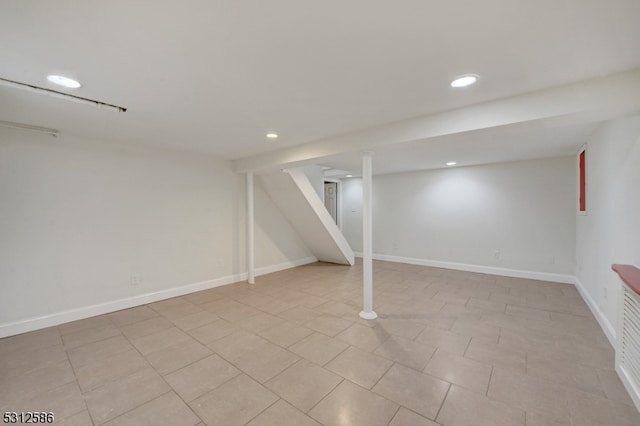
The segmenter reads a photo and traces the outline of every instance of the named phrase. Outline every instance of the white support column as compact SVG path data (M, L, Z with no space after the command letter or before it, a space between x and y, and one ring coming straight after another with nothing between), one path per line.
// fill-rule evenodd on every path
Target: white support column
M253 172L248 172L246 176L246 198L246 245L247 279L249 284L255 284L254 267L254 207L253 184Z
M362 197L363 246L363 309L358 316L364 319L374 319L378 316L373 310L372 244L372 152L365 152L363 155L362 172L362 186L363 190Z

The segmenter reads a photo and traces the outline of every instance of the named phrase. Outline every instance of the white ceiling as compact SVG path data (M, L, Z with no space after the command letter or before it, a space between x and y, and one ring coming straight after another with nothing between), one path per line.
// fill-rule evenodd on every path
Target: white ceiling
M372 161L375 174L383 174L431 169L446 168L446 163L450 161L456 162L456 167L511 161L575 155L577 151L594 132L598 126L598 121L558 127L543 127L526 130L518 130L497 128L475 131L472 136L466 133L461 133L424 140L403 143L401 150L394 144L378 147L374 152ZM333 169L344 171L334 177L341 178L349 174L360 177L362 168L362 156L358 151L337 156L327 157L323 162L333 168L324 171L332 174Z
M77 78L84 86L70 93L126 107L127 113L117 113L0 85L0 120L50 127L65 133L103 140L203 152L234 159L263 154L409 118L433 114L640 67L640 1L636 0L456 0L452 1L402 0L302 1L298 0L169 2L148 0L97 2L75 0L4 2L0 7L0 77L52 89L45 76L54 73ZM376 149L379 171L419 168L423 158L444 158L463 151L470 161L489 162L563 154L582 144L593 127L593 120L559 127L524 131L520 135L497 132L490 137L478 132ZM478 85L456 91L447 85L454 76L471 72L482 76ZM346 168L349 155L322 159L321 163ZM264 136L270 130L282 135L276 142L268 142Z

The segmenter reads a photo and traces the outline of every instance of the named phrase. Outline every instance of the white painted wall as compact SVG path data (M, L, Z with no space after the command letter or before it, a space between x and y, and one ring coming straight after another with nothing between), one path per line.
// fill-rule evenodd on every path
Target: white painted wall
M321 201L324 202L324 183L325 179L324 175L324 171L322 167L317 165L308 165L303 167L304 174L306 175L314 190L319 196Z
M133 298L145 294L162 292L204 281L231 282L245 271L244 176L233 172L231 162L206 156L115 145L77 139L64 135L59 138L0 128L0 330L8 324ZM312 255L258 184L256 188L256 265L258 269L307 259ZM139 276L140 284L131 285L132 276Z
M266 190L270 197L289 221L315 257L322 261L341 264L354 265L354 253L314 189L303 168L292 168L283 172L279 171L259 174L259 180Z
M571 157L506 163L374 176L373 183L373 254L405 258L555 274L573 274L575 262L575 160ZM343 185L343 232L354 250L361 251L361 179L345 179ZM499 259L495 258L495 251L499 251Z
M615 336L618 312L618 292L622 282L611 268L612 263L632 264L640 267L640 115L605 123L587 143L587 215L577 215L577 268L576 275L588 302L608 334Z
M278 265L284 262L298 261L310 258L313 254L297 232L293 229L291 224L274 203L265 190L260 180L254 178L255 236L256 269L266 269L273 265Z

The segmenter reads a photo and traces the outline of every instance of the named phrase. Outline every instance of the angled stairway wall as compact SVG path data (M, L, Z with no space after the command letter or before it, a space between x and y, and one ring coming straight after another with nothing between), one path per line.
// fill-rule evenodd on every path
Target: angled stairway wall
M354 265L354 253L340 230L331 217L307 176L302 168L294 168L283 171L261 174L259 176L266 191L295 229L308 247L319 260L332 263Z

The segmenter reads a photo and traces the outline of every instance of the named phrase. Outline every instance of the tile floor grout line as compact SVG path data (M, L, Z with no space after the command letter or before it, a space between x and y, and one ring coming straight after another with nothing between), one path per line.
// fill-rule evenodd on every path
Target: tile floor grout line
M80 345L69 348L68 349L69 350L73 350L78 349L94 344L110 339L117 337L121 335L124 335L118 327L114 325L117 329L118 330L118 334L100 339L92 341L87 342ZM67 350L67 346L66 346L63 341L63 347ZM86 330L83 330L82 332L90 330L90 329Z
M284 399L269 389L265 387L268 391L274 394L277 398L274 402L266 407L261 411L243 424L243 426L246 425L258 417L280 401L284 401Z
M491 370L489 380L487 384L487 387L485 392L485 396L489 397L488 393L491 383L495 367L494 365L491 365Z
M151 368L158 374L163 377L170 375L195 364L209 357L214 354L218 355L205 345L203 345L194 338L194 340L200 344L208 350L212 352L211 353L201 358L174 370L172 370L163 374L154 366L148 361L144 355L143 356L149 363ZM149 355L164 350L180 345L184 344L184 342L181 342L174 345L150 353ZM173 389L171 385L169 386Z
M348 349L351 345L344 343L348 346L342 350L322 365L316 364L322 368L323 368ZM306 358L301 355L295 353L291 351L289 351L296 355L306 359ZM332 337L324 335L326 337L333 339ZM307 360L314 363L315 365L315 362L311 360ZM308 337L312 335L313 334L311 334L307 336ZM307 338L305 337L301 341Z
M115 417L111 418L96 426L100 426L113 421L135 410L168 394L172 392L178 394L172 389L174 388L170 388L169 390L162 394L157 396L150 400L128 410L121 413ZM193 411L190 407L188 408L192 411ZM196 417L198 417L199 418L200 417L196 415Z
M575 335L574 342L579 343L586 348L595 347L587 342L587 338L594 333L586 333L587 329L585 328L577 328L572 325L575 319L582 316L566 312L567 309L565 305L564 299L556 301L554 306L549 306L549 309L552 309L551 313L545 309L540 309L541 305L540 304L536 305L532 303L545 298L550 302L553 293L558 291L556 287L548 286L542 286L536 287L534 284L527 281L521 281L513 279L510 285L506 287L508 291L504 294L512 294L514 298L519 294L524 295L529 294L528 299L530 303L524 304L524 309L532 309L531 312L537 311L541 310L547 312L548 320L546 323L551 325L560 331L548 330L549 331L555 331L551 333L553 344L553 349L562 355L563 359L575 351L568 351L564 345L560 345L559 342L562 342L562 339L569 335ZM351 298L348 293L354 291L355 285L344 285L341 283L331 283L319 273L314 272L314 276L304 281L304 286L301 290L308 295L311 301L326 299L322 304L328 303L333 300L335 302L351 304ZM448 278L444 275L445 278L442 278L429 284L421 290L423 290L431 286L443 295L445 295L444 290L448 286L451 288L458 288L457 292L464 295L464 284L460 284L460 279L454 279ZM304 310L314 311L319 315L327 315L338 318L343 319L347 321L351 321L352 326L358 323L349 318L333 314L333 313L316 310L320 304L312 308L299 303L308 303L307 301L299 300L298 302L294 302L291 307L280 312L285 312L290 309L298 308ZM596 382L596 387L597 393L588 392L588 394L609 404L613 404L617 399L609 399L609 396L603 390L603 381L599 375ZM250 289L245 286L236 286L232 292L224 292L229 296L222 296L225 300L241 303L243 292L252 291L255 289ZM272 280L273 286L277 286L277 292L296 292L296 282L279 279L278 281ZM118 329L118 334L92 342L85 343L76 348L82 348L89 345L102 342L112 338L118 338L121 336L132 347L126 350L136 349L138 348L131 344L131 339L122 333L120 326L114 326ZM454 306L443 301L441 301L431 307L437 307L437 309L429 311L429 315L437 319L438 317L437 313L439 312L444 315L449 316L454 316L457 319L461 318L453 313L448 314L442 310L449 306ZM575 388L570 386L566 386L554 383L554 380L550 380L542 378L538 379L537 377L528 375L538 382L543 382L560 390L560 388L565 392L569 392L579 388ZM308 330L305 326L275 314L271 314L257 307L245 304L245 305L265 314L272 315L284 321L294 327L301 327ZM405 306L408 310L405 312L411 312L411 310L417 310L421 307L416 306L408 301L400 303L394 303L390 305L393 308L402 308L404 313ZM346 342L347 346L344 350L340 352L321 366L318 367L325 370L330 371L326 366L352 347L355 348L359 348L357 346L351 345ZM340 292L340 294L336 294L332 297L330 292L327 301L327 294L321 296L312 293L322 292L323 294L327 291L318 286L330 286L335 290ZM291 343L288 347L284 347L267 339L266 340L275 345L298 357L298 361L287 368L291 367L306 358L300 356L287 349L297 343ZM535 330L539 329L542 334L548 327L541 323L542 319L541 318L540 323L536 322L532 324L527 324L527 329ZM491 363L491 370L488 383L485 391L485 395L488 399L488 392L491 388L493 380L493 376L496 370L496 366ZM67 360L71 365L75 380L75 385L78 386L78 380L75 369L71 363L69 354L72 349L67 350L63 340L62 341ZM427 322L426 324L421 321L418 322L424 326L420 332L412 339L399 335L390 333L392 337L402 336L404 338L411 341L417 342L417 338L423 333L427 326L431 325ZM498 326L498 340L497 345L500 347L503 342L505 337L505 333L508 328ZM524 351L525 370L524 374L527 374L530 367L531 358L529 350ZM207 344L203 345L209 352L204 358L213 354L220 355L207 345L224 338L226 336L222 336ZM157 311L153 308L149 308L159 317L161 317L170 322L176 327L175 319L170 319L163 315L161 311ZM378 379L372 388L378 385L379 381L383 378L394 365L399 364L391 359L391 364L383 374ZM462 357L466 357L469 353L470 347L473 337L468 340L462 353ZM580 365L591 370L597 370L597 367L591 364L596 361L589 361L589 363L580 363ZM447 398L453 385L450 384L442 404L440 405L438 414L435 416L439 415ZM246 333L264 338L259 332L243 328ZM479 321L490 321L491 317L490 313L485 312ZM180 329L193 340L199 344L202 343L192 335L189 331ZM321 335L327 336L328 339L336 339L336 341L345 342L335 337L326 335L326 334L317 330L313 330ZM148 366L149 364L152 370L159 374L158 370L152 365L151 366L147 356L142 355ZM107 322L102 324L105 326L110 323L114 325L112 316L105 315ZM431 355L425 366L425 369L428 364L433 359L435 352L441 349L436 345L436 351L431 353ZM334 386L318 403L326 401L326 397L336 390ZM484 283L475 283L475 290L480 291L483 287ZM129 326L134 325L146 320L147 319L141 319L123 326ZM343 377L338 383L336 387L344 383L345 380L351 381ZM324 282L317 284L313 284L315 279L322 279ZM186 302L198 307L202 306L186 299ZM273 291L265 287L265 293L263 294L273 293ZM604 348L601 352L603 354L601 359L608 355ZM197 360L191 363L181 367L181 368L185 368L199 361ZM91 414L86 406L86 400L85 403L85 408L90 418L92 418ZM265 329L266 330L277 327L277 323ZM364 351L375 356L380 356L372 353L377 349L372 350L374 351ZM448 328L442 327L443 330L451 332L451 326ZM467 297L465 305L469 305L471 299ZM96 327L100 327L100 325L96 325L95 327L88 327L84 330L90 330ZM467 281L472 282L474 281L470 278L462 278ZM167 373L167 375L180 370L180 368ZM162 348L154 352L161 352L167 348ZM59 339L63 338L57 328ZM424 296L424 300L434 300L425 296ZM441 282L447 282L447 285L437 284ZM261 381L256 381L264 387L266 387ZM525 290L517 290L522 288L523 284L525 286ZM259 301L254 302L254 299L251 299L251 303L258 303ZM507 304L505 304L505 312L502 313L506 315L506 310ZM530 416L525 415L525 421L529 417L530 421ZM81 390L82 396L84 400L85 395ZM399 407L394 416L396 416L400 409ZM317 286L317 291L313 290L314 286ZM520 307L520 303L516 303L516 307ZM527 306L538 306L535 308L530 308ZM205 311L214 312L210 310L202 308ZM283 372L282 371L273 376L275 377ZM169 389L175 390L169 384ZM306 319L307 323L313 319ZM298 342L306 338L304 337L298 340ZM509 404L506 405L513 407L515 405ZM245 374L253 379L253 377L243 372ZM278 402L280 399L285 400L281 397L274 404ZM176 343L178 346L184 343ZM164 376L160 373L160 377L164 378ZM600 353L597 353L598 357L600 358ZM231 361L230 364L236 367ZM422 374L429 374L422 371ZM139 406L131 409L134 410L140 406ZM574 417L570 413L570 418ZM402 404L398 405L405 408ZM78 333L83 332L80 329ZM362 387L356 383L353 384ZM593 381L585 382L586 383L590 383ZM544 326L544 329L539 327ZM339 374L337 377L341 378ZM316 404L312 409L318 405ZM120 416L125 414L123 412ZM583 317L589 317L587 315ZM183 318L181 316L177 318ZM455 325L455 321L452 325ZM288 277L292 275L287 275ZM420 279L425 279L424 277ZM245 294L250 295L250 293ZM229 323L226 319L225 321ZM203 325L208 325L209 323ZM111 383L112 381L107 382Z
M442 426L442 424L434 419L433 420L405 406L401 405L401 408L403 408L408 411L428 420L438 425ZM443 404L441 405L444 405L444 400L446 400L446 396L448 395L448 391L446 395L445 394L445 399L443 399ZM437 419L437 414L436 417ZM467 425L470 426L472 425Z
M193 409L171 385L171 384L166 381L165 377L156 370L156 369L138 349L132 342L125 334L125 338L133 348L142 357L149 368L160 377L160 378L167 386L169 390L161 395L148 401L144 402L128 411L129 412L134 410L170 392L175 393L185 404L189 409L198 419L202 420ZM105 384L95 389L101 388L106 385L106 382ZM141 369L131 374L134 374L143 369ZM115 382L115 380L108 382L111 383ZM111 419L107 421L114 420Z
M463 352L462 356L465 357L466 357L467 352L471 344L471 342L473 338L471 337L467 343L467 344L464 351Z
M75 383L77 387L83 402L84 406L84 411L87 411L92 422L95 426L95 422L89 411L86 401L85 396L79 384L75 368L72 363L67 350L65 349L63 344L63 348L65 352L66 360L69 364L74 376L74 382L70 382L63 384L50 390L54 390L67 385L71 383ZM66 417L67 418L82 412L82 410L78 412ZM37 395L43 394L42 392ZM59 332L56 325L57 330L59 334ZM61 341L62 339L60 335Z
M387 373L390 371L393 366L397 364L395 361L391 361L391 364L385 371L377 380L375 384L369 389L370 391L375 393L373 390Z
M403 406L399 404L398 403L398 407L387 423L387 426L389 426L394 419L397 415L400 410Z
M436 421L445 403L449 393L454 384L450 383L449 382L449 386L445 395L445 396L442 401L437 413L435 415L433 420Z
M82 396L82 402L88 415L91 420L91 423L96 424L96 422L91 413L87 404L87 400L78 380L78 376L72 362L69 356L69 352L65 347L65 354L73 372L73 376L76 380L75 381L77 387L78 385L78 391L80 392L80 396ZM62 340L62 334L59 339ZM58 328L58 334L60 331ZM64 348L64 341L63 346Z
M309 414L312 410L322 402L347 379L342 377L338 375L342 380L341 380L334 386L317 402L310 408L304 413L308 415L308 416L319 422L318 420L314 418L310 415Z

